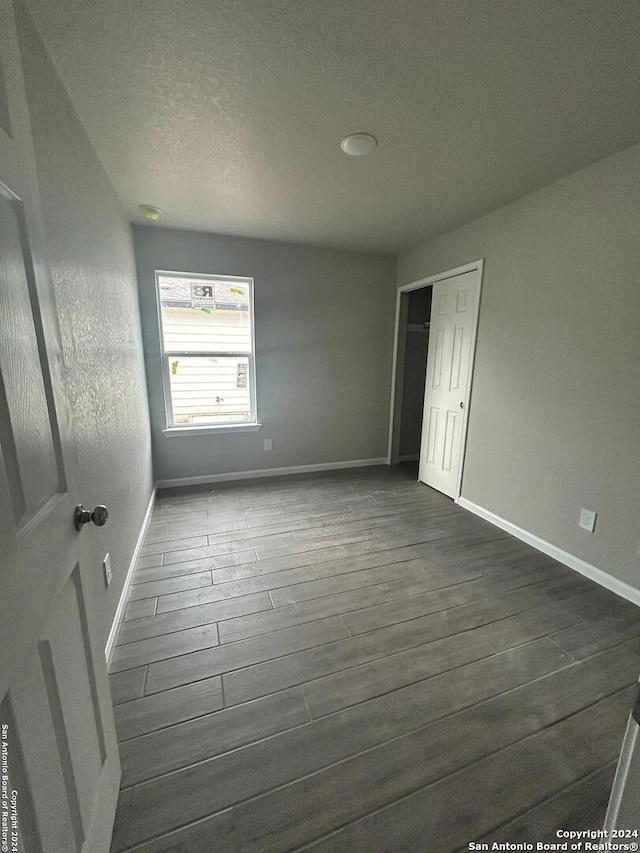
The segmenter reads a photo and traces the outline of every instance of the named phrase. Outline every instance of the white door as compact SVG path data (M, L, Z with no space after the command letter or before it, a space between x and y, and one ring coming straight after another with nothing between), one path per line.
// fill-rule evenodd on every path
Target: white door
M87 536L74 528L74 506L81 501L76 486L76 452L64 382L64 372L54 300L47 269L34 160L14 16L23 13L22 0L4 0L0 5L0 410L0 746L2 849L24 853L107 853L119 786L120 770L103 649L97 640L95 611L98 571L82 558Z
M458 497L467 418L467 411L480 287L480 271L475 270L435 282L433 289L419 468L419 480L453 498Z
M609 838L624 843L640 843L640 689L636 701L631 713L623 742L604 827L610 833ZM619 834L616 838L613 834L616 830Z

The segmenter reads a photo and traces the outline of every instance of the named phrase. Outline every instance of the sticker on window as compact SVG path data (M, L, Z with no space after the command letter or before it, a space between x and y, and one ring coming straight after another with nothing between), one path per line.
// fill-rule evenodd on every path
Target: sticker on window
M206 283L190 282L190 307L194 309L225 310L249 310L248 288L217 281Z
M161 302L163 308L176 307L185 307L203 311L224 310L232 310L249 311L249 287L240 283L212 280L192 280L179 278L163 277L160 281L160 288Z

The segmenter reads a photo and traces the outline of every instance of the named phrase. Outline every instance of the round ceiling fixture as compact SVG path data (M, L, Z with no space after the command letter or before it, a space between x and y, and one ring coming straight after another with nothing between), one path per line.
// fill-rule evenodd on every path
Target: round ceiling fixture
M139 205L139 209L145 219L151 221L156 221L160 218L161 214L161 209L155 206L144 204Z
M353 156L363 156L369 154L374 151L377 145L377 139L372 135L368 133L359 132L348 135L341 141L341 148L344 153Z

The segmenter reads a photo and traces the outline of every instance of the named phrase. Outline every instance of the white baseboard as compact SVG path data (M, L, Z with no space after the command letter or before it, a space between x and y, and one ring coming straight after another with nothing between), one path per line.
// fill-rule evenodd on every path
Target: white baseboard
M156 489L240 480L265 478L295 474L316 472L383 465L387 464L386 458L365 459L305 465L235 472L160 480L156 482Z
M465 498L461 497L456 501L459 505L510 534L585 576L620 596L640 606L640 590L618 579L572 554L539 537Z
M156 496L155 486L151 494L149 502L140 530L131 559L107 641L105 649L105 655L108 669L110 666L112 657L122 622L130 588L149 523L151 518Z

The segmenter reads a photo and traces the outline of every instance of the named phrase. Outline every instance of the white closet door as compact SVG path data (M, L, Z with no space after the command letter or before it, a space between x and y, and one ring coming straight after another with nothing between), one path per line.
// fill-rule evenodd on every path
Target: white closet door
M433 290L419 469L419 480L453 498L457 497L458 482L462 459L467 416L468 384L473 354L473 342L478 306L480 274L475 270L434 283Z

